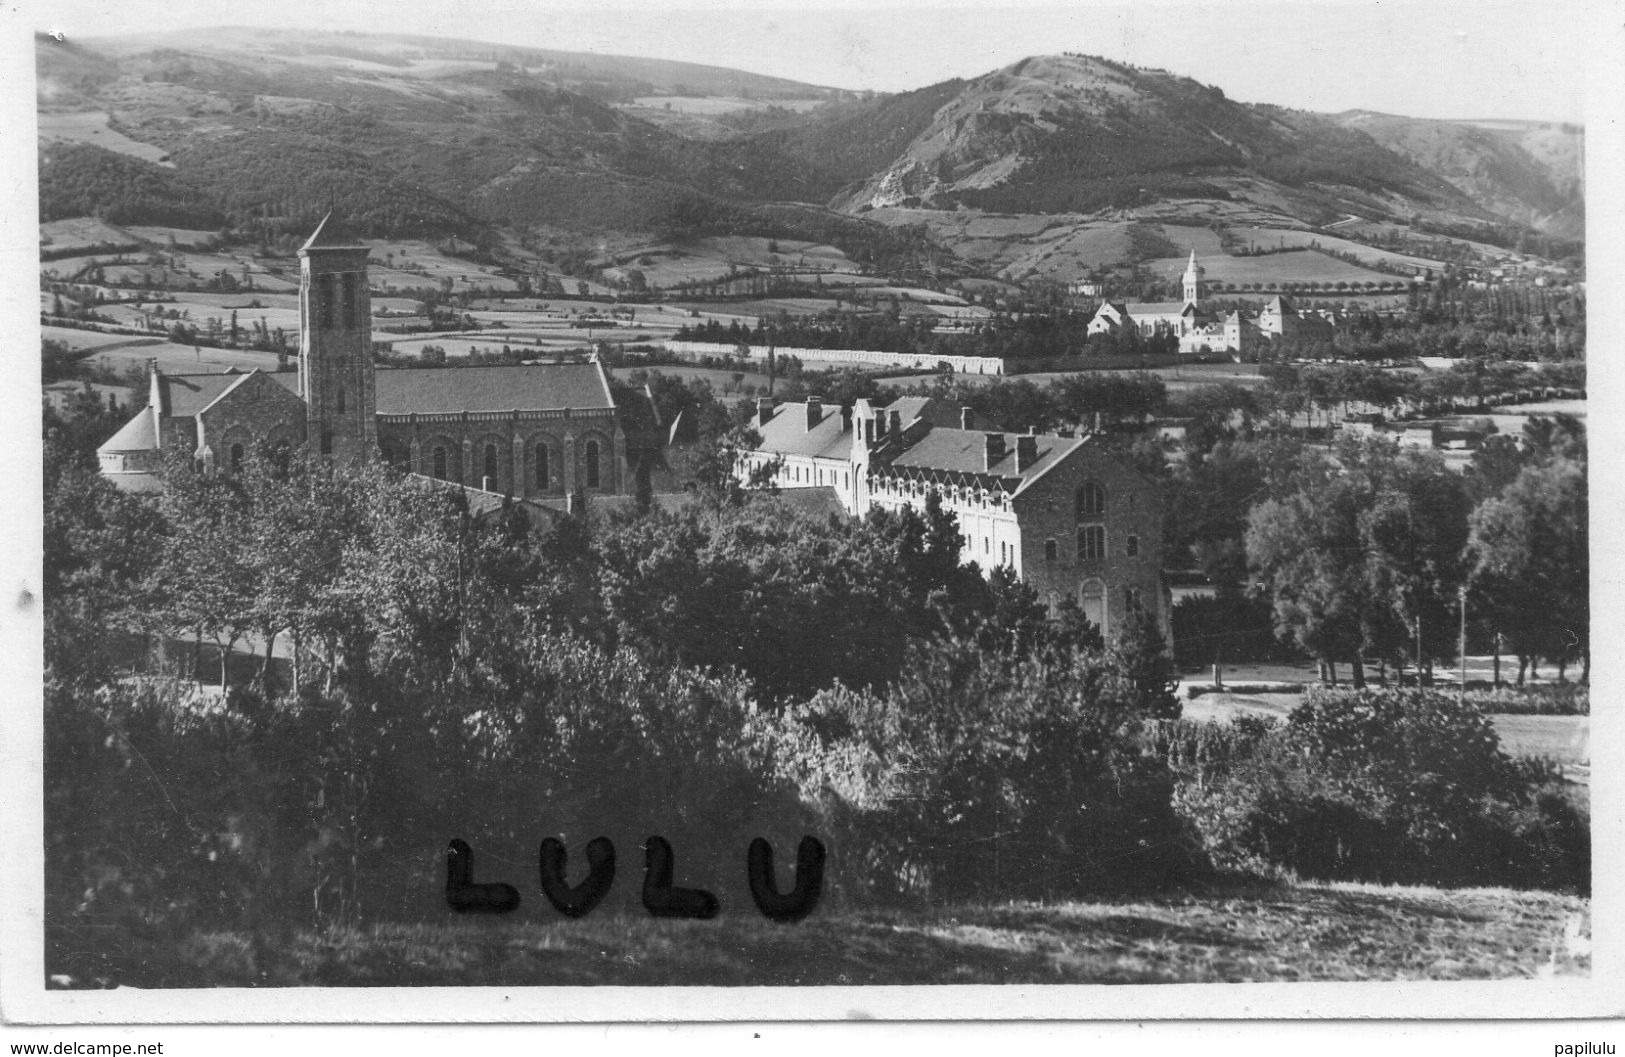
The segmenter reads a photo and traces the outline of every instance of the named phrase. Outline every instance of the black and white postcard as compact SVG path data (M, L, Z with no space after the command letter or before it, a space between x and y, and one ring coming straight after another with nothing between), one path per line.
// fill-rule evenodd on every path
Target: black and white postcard
M1618 907L1617 477L1609 415L1619 404L1619 8L1498 3L983 4L157 4L67 0L3 12L7 482L4 1017L21 1042L124 1023L129 1044L171 1024L1610 1018L1625 1009ZM1612 1054L1619 1032L1523 1028L1529 1053Z

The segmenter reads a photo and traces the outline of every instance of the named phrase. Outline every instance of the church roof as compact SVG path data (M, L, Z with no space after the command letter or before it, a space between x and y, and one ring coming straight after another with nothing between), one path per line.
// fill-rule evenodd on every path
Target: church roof
M325 215L302 247L301 252L313 249L338 248L364 248L364 244L349 235L342 222L334 219L333 212Z
M157 435L154 427L154 417L149 407L144 407L116 433L98 448L98 453L109 453L154 450L158 447Z
M380 369L376 371L376 413L382 415L436 414L569 409L578 410L610 410L616 406L602 367L596 362L579 362L468 367Z
M1177 301L1151 302L1127 303L1124 307L1130 317L1142 317L1156 315L1166 315L1179 316L1184 314L1187 309L1192 307L1189 302Z
M246 375L235 372L227 373L183 375L161 374L160 379L164 403L164 413L170 417L193 417L206 408L229 389L243 381Z

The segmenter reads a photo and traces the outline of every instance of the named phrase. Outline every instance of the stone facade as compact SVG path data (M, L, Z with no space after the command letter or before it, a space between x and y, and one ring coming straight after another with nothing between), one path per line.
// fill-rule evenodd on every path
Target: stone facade
M385 461L423 475L524 498L561 497L576 494L628 494L631 487L627 437L615 409L575 410L569 408L503 412L463 412L379 417L379 439Z
M298 394L306 405L306 433L321 454L352 463L365 463L377 450L377 438L366 247L327 237L327 219L299 251L301 263L301 339Z
M291 449L305 443L304 403L272 376L255 371L249 374L195 416L195 456L207 471L237 472L244 460L256 451L283 447Z
M1098 439L977 430L968 409L953 415L926 399L906 398L884 407L860 399L852 407L828 406L815 401L771 406L759 402L755 425L763 439L757 450L741 455L738 470L742 480L764 465L777 465L775 484L786 489L829 488L850 515L862 517L871 509L922 508L933 492L956 519L963 539L962 559L990 572L1004 566L1030 585L1053 610L1066 598L1074 599L1106 634L1114 633L1136 609L1151 613L1166 630L1171 613L1162 575L1162 494L1159 484L1141 476L1125 460L1101 447Z
M1162 574L1163 504L1160 486L1134 472L1122 459L1086 445L1012 501L1013 515L1019 529L1019 562L1015 570L1053 608L1065 596L1079 601L1088 617L1106 634L1111 635L1136 608L1150 611L1166 629L1170 618Z

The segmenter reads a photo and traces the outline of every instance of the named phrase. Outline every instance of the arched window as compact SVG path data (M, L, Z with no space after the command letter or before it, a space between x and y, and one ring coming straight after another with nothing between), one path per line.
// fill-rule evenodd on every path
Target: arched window
M1139 553L1139 536L1130 534L1126 539L1125 544L1125 553L1127 557L1137 557Z
M584 448L586 486L590 488L600 487L600 446L596 440L588 440Z
M1078 490L1076 496L1076 516L1080 519L1104 517L1106 510L1106 500L1105 491L1097 481L1086 481Z
M337 391L336 405L337 413L343 415L346 410L346 401L345 392L342 386Z
M1106 598L1104 585L1099 581L1089 581L1083 585L1080 594L1080 601L1084 616L1105 634L1107 630L1106 625L1107 618L1105 602Z
M443 446L436 446L433 450L432 464L433 468L433 476L438 479L444 480L448 479L447 452Z
M1058 557L1058 548L1057 541L1053 538L1045 539L1044 550L1045 561L1050 562L1056 561Z
M1125 588L1124 594L1125 600L1125 608L1130 614L1142 612L1142 598L1140 590L1136 588Z
M1078 532L1078 552L1080 561L1101 561L1106 557L1106 539L1104 526L1097 524L1079 526Z
M498 452L495 444L486 444L484 451L484 475L486 480L482 482L482 487L489 489L498 486Z
M549 450L545 442L537 444L535 451L534 468L534 479L536 490L547 490L550 486Z
M333 433L329 430L323 430L320 436L320 455L331 455L333 450Z
M241 472L244 455L244 446L240 443L234 443L230 449L229 455L231 472L235 475Z

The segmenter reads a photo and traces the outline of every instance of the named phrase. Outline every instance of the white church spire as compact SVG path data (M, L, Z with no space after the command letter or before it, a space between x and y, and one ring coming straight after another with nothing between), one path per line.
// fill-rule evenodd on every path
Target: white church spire
M1183 288L1184 300L1186 304L1199 305L1202 299L1202 282L1205 271L1197 261L1195 251L1193 246L1189 258L1188 264L1183 276Z

